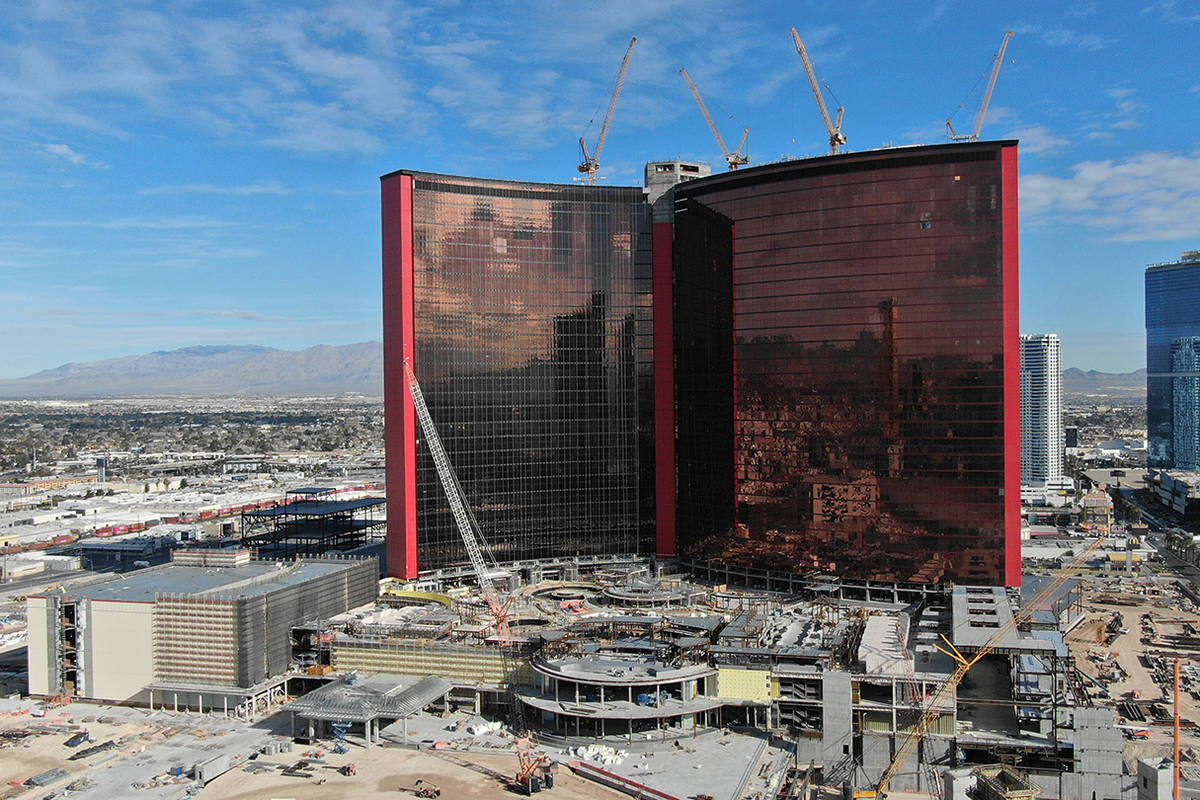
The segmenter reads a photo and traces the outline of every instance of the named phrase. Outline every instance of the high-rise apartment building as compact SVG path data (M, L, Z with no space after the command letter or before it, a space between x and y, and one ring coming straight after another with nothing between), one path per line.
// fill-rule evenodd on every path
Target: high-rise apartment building
M787 572L820 572L896 581L1019 583L1019 381L1017 259L1017 163L1015 142L990 142L882 150L787 162L712 176L684 161L649 165L646 184L679 183L667 196L634 188L545 185L400 172L383 177L384 294L390 574L402 576L466 559L432 466L420 444L401 363L411 359L464 490L498 559L638 551L745 564Z
M1063 474L1062 391L1059 337L1055 334L1030 334L1020 336L1021 430L1021 480L1023 484L1042 484L1049 479Z
M1200 347L1200 251L1186 251L1178 261L1151 265L1145 271L1145 308L1147 387L1148 465L1152 467L1191 469L1200 469L1200 374L1198 354Z

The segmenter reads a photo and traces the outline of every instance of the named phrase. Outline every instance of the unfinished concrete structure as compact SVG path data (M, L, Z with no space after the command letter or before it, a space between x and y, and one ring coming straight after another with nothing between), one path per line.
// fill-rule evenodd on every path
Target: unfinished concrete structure
M986 587L938 587L855 581L775 581L767 575L753 585L703 581L660 562L590 557L504 564L493 577L511 597L509 612L515 642L504 648L468 572L446 569L384 590L386 603L303 628L304 663L328 664L336 670L440 677L448 682L447 703L510 718L548 740L573 746L598 740L616 747L696 739L730 726L791 740L797 764L813 764L825 784L873 787L936 690L955 669L947 648L971 655L1011 618L1018 601L1017 591ZM1108 708L1089 716L1088 700L1053 613L1005 639L993 654L980 661L944 707L913 758L891 788L930 790L941 784L940 771L962 763L1005 763L1032 774L1031 781L1057 789L1062 771L1064 784L1081 789L1121 779L1120 739Z

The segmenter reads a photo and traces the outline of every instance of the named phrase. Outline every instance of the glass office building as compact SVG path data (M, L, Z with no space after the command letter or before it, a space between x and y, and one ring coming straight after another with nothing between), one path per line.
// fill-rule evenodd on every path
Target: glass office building
M427 449L422 446L400 362L410 359L459 481L497 560L639 552L651 546L654 495L650 217L640 188L547 185L398 171L382 178L383 215L386 430L388 468L389 574L411 576L417 571L465 562L467 557Z
M1145 308L1147 387L1148 466L1161 468L1200 469L1200 411L1197 407L1197 399L1200 395L1200 373L1197 369L1197 339L1200 335L1200 251L1187 251L1179 261L1152 265L1145 271Z
M702 276L705 286L729 285L731 348L726 362L717 347L725 314L719 292L707 288L708 303L677 297L675 307L679 499L678 552L689 557L774 569L900 581L1019 584L1020 381L1017 320L1017 143L991 142L873 151L762 166L698 180L676 187L675 278L677 288ZM730 424L733 494L726 518L685 525L685 476L702 476ZM732 375L732 419L713 414L710 403L684 403L684 388L728 370ZM725 258L695 240L715 241L716 217L698 218L697 206L726 219L733 247ZM685 431L697 432L692 450L685 449ZM714 356L688 359L689 346Z

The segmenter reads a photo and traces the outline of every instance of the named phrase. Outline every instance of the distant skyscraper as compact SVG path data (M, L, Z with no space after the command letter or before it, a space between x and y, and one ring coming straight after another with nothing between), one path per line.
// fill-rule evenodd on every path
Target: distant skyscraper
M1145 272L1145 303L1147 390L1148 466L1155 467L1193 469L1200 467L1200 325L1200 251L1187 251L1179 261L1150 265Z
M1172 392L1172 442L1175 468L1183 470L1200 470L1200 337L1182 337L1171 344Z
M1061 384L1060 343L1057 334L1021 335L1020 367L1021 371L1021 483L1036 484L1063 473L1063 442L1061 416Z

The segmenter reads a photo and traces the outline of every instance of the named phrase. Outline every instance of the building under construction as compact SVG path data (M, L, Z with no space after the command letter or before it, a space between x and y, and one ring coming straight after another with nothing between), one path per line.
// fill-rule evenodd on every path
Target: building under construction
M292 664L290 629L307 619L331 616L375 599L377 564L373 559L297 559L289 561L252 561L248 551L176 550L172 563L29 597L29 694L178 707L249 712L260 704L285 694L281 677Z
M822 783L863 788L877 785L917 722L958 666L949 651L970 658L987 644L990 653L971 666L970 679L933 704L937 714L919 744L890 780L893 788L932 791L947 767L1002 762L1045 784L1091 787L1120 784L1122 739L1109 708L1090 709L1090 698L1055 622L1019 629L1012 623L1018 596L1002 588L964 587L923 592L911 600L851 599L865 587L831 581L782 590L712 583L666 570L663 564L618 557L582 557L504 565L492 575L498 591L508 599L510 638L500 638L471 571L446 569L407 584L389 583L377 604L296 630L298 665L327 665L339 674L437 676L447 682L443 704L507 718L536 731L540 741L572 746L600 743L619 748L694 739L734 728L787 738L798 764L811 764ZM1013 632L992 643L992 633L1011 628Z
M290 558L296 556L318 556L357 549L376 541L382 541L386 527L386 519L377 515L385 503L384 499L371 497L349 500L338 500L332 488L310 487L286 491L288 502L275 507L244 513L241 518L241 546L256 552L259 558Z

